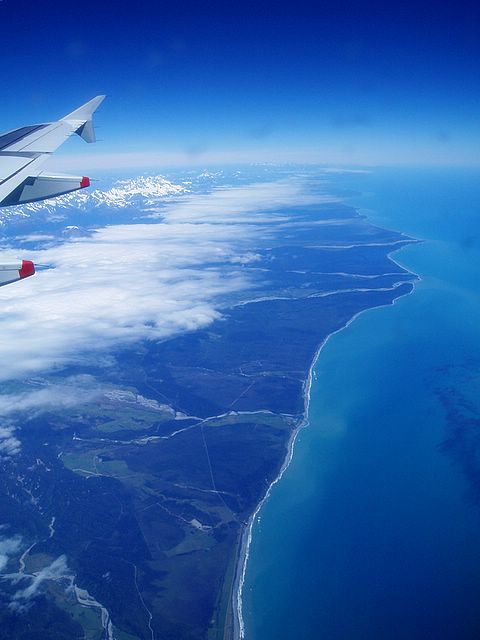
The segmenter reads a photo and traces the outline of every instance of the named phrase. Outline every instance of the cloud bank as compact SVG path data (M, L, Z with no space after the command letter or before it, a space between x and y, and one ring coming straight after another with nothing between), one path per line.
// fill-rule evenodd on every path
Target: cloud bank
M31 391L0 395L0 417L4 417L27 410L30 416L36 409L44 409L50 407L70 408L83 403L90 402L104 394L106 387L99 386L94 377L89 375L70 376L60 383L53 384ZM2 429L8 433L8 428L0 427L0 452L2 447Z
M27 611L33 599L40 595L43 584L47 581L68 581L67 589L72 587L72 579L71 572L68 568L67 563L66 556L62 555L57 558L49 565L32 575L28 575L24 574L21 579L29 582L28 586L18 590L14 594L9 605L11 609L21 612Z
M182 332L204 327L221 316L220 307L225 298L254 287L254 281L244 265L255 260L255 246L259 237L269 238L285 217L268 213L269 209L298 203L303 197L301 183L290 181L219 190L207 196L190 196L153 212L159 219L153 223L108 226L94 231L92 235L67 241L57 246L34 252L29 257L40 263L54 265L53 269L39 273L36 277L1 289L0 344L0 380L16 379L41 372L54 370L69 363L82 362L84 358L141 340L161 340ZM9 249L2 258L8 260L17 254Z
M12 457L19 453L21 447L21 443L15 436L16 426L9 422L3 422L0 426L0 461L5 458ZM0 559L0 566L1 564L1 557Z
M4 570L10 558L11 557L17 555L22 545L22 540L20 536L17 535L9 538L2 536L0 539L0 573Z

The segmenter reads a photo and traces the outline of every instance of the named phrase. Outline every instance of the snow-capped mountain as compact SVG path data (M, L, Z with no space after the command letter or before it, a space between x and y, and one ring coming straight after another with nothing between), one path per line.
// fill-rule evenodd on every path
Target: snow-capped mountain
M73 209L81 211L90 211L100 208L113 208L117 209L134 208L144 209L157 204L161 201L188 192L187 186L180 184L175 184L161 176L142 176L130 179L118 180L109 189L79 190L56 198L3 209L1 213L1 218L9 218L19 216L23 217L35 212L52 213L58 213L66 209Z

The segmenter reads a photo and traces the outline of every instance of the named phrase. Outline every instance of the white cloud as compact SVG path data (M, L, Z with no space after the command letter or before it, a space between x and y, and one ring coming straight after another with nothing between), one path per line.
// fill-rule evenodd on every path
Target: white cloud
M257 262L262 259L261 255L256 253L250 252L245 253L245 254L237 256L233 256L230 260L230 262L245 265Z
M206 270L201 267L207 261L218 262L227 259L230 253L221 232L217 229L217 241L213 241L211 229L194 229L192 225L170 226L159 224L111 227L99 230L92 238L68 243L33 254L35 261L54 265L55 269L40 273L37 277L0 292L1 307L0 333L7 338L0 342L0 357L4 365L0 377L5 379L55 366L86 350L107 349L114 345L144 338L164 338L178 331L193 329L204 326L219 316L212 302L218 296L247 286L245 276L233 270L226 274L218 269Z
M0 572L3 571L7 564L10 557L14 556L18 553L20 549L22 544L22 540L20 536L17 535L9 538L4 537L0 537Z
M24 411L28 411L31 416L33 411L47 409L52 407L67 408L90 402L104 394L106 388L99 384L93 376L86 375L68 376L60 383L51 384L33 391L29 391L12 394L0 394L0 418ZM13 434L13 426L0 426L0 453L5 439Z
M26 610L29 604L40 592L42 586L45 581L54 580L54 581L63 580L69 580L69 587L72 582L71 572L68 568L65 555L61 555L48 566L44 568L40 571L32 575L25 575L23 580L29 580L30 584L25 588L17 590L13 596L10 604L10 608L21 611Z
M220 317L219 307L225 297L253 286L248 271L242 266L253 260L256 240L262 235L268 237L286 217L256 212L312 200L302 195L302 184L292 181L218 190L207 196L186 197L179 204L171 204L161 210L162 221L158 223L110 226L96 230L92 236L76 239L24 256L55 267L21 283L2 288L0 292L0 360L2 364L0 380L14 379L81 360L87 354L106 352L111 348L145 339L163 339L182 331L203 327ZM16 255L9 249L2 258L8 260ZM35 397L22 402L36 402Z
M55 236L46 234L29 234L31 235L19 236L15 237L14 240L21 243L39 242L55 240Z
M16 427L9 423L0 424L0 459L11 457L19 453L21 447L21 443L15 436Z
M260 183L251 185L247 187L235 187L213 191L211 194L193 196L186 198L181 202L167 207L158 211L161 216L166 215L169 222L185 222L223 224L264 224L268 225L288 220L288 216L280 214L271 214L272 210L290 205L318 203L324 201L332 202L331 196L317 194L310 196L302 193L303 183L300 178L270 183Z
M328 167L351 166L369 167L376 166L478 166L478 147L475 136L470 140L457 139L449 144L432 143L430 134L421 136L416 132L410 136L400 131L372 137L370 130L368 137L361 135L348 135L348 143L336 130L333 136L326 135L302 147L288 148L285 144L280 148L239 148L232 150L208 150L198 153L190 153L186 151L104 151L99 146L93 152L88 149L71 153L64 151L51 158L47 171L74 171L80 173L86 170L93 171L131 169L159 169L167 167L219 166L258 163L324 165Z
M327 153L322 155L315 151L294 150L281 152L274 150L214 151L209 151L201 153L191 153L184 151L156 152L158 151L122 152L115 151L105 152L98 148L93 152L85 151L74 153L63 152L52 157L47 167L46 171L73 171L81 173L86 170L91 171L134 169L158 169L168 167L200 167L217 165L263 163L314 163L331 161Z

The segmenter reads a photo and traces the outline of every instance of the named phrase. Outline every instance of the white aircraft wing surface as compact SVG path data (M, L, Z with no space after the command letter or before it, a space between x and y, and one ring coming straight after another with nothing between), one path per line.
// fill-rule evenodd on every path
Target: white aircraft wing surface
M49 175L43 172L43 166L50 155L72 134L76 133L88 142L95 142L95 135L92 118L94 112L106 96L98 96L56 122L26 126L8 132L0 136L0 206L9 206L51 198L89 185L89 179L83 176Z
M95 135L92 118L94 112L106 96L101 95L94 98L56 122L26 126L5 133L0 135L0 207L15 205L47 199L89 186L90 182L86 176L72 176L60 174L52 175L43 172L43 166L50 155L73 133L80 135L87 143L95 142ZM0 264L0 286L28 277L35 273L34 263L28 260L19 260L18 263Z

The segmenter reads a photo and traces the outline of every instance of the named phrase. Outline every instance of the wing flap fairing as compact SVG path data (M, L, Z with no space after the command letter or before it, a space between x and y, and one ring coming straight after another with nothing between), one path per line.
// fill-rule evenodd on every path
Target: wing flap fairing
M90 186L90 180L84 176L54 175L46 175L42 173L38 176L29 176L2 201L2 206L10 206L43 200L55 197Z
M0 287L17 281L33 275L35 274L35 268L33 262L27 260L23 260L16 263L8 263L0 264Z

